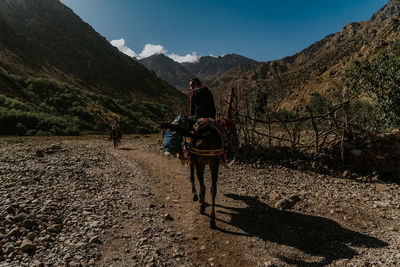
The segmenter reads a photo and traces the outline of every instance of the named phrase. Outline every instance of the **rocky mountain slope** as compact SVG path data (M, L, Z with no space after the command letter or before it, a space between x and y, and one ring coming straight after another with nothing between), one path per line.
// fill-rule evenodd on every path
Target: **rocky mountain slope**
M139 62L146 66L149 69L153 71L163 80L181 90L188 89L188 83L192 77L196 76L189 71L181 64L162 54L156 54L149 57L139 60Z
M200 78L205 79L217 76L223 73L232 68L237 66L256 63L257 61L250 59L240 55L234 54L228 54L224 56L213 57L209 56L201 57L198 62L194 63L183 63L183 66L189 70L190 72L194 74Z
M57 0L40 0L36 1L22 0L2 0L0 4L0 58L1 62L0 89L0 104L9 111L12 106L14 110L21 110L12 105L6 104L14 101L21 101L28 106L36 107L23 112L40 112L56 114L60 116L68 115L72 112L60 112L59 106L54 104L40 96L36 99L27 92L32 79L46 79L54 83L64 84L56 87L63 87L74 88L76 94L86 98L81 101L75 100L68 104L71 109L74 102L77 109L81 108L92 117L90 121L96 125L104 124L116 118L125 117L129 129L134 130L138 125L138 121L142 120L139 124L143 126L143 118L148 122L166 112L180 109L186 101L186 97L180 92L159 78L141 64L120 52L90 26L84 22L67 7ZM51 108L46 110L38 106L44 101ZM142 114L127 114L135 110ZM143 106L144 101L149 104L147 108ZM37 88L30 93L38 94ZM50 112L53 107L58 112ZM67 94L63 88L63 97ZM25 127L34 127L25 123ZM159 103L166 108L158 107ZM17 124L7 126L12 128ZM81 116L81 121L86 119ZM94 99L98 97L104 100Z
M182 90L187 89L190 78L197 77L203 80L208 80L213 79L219 75L234 67L244 65L257 63L257 61L235 54L228 54L224 56L220 56L216 57L208 56L201 57L198 62L188 63L178 63L162 54L157 54L139 61L153 71L162 79Z
M388 45L392 41L400 38L400 0L390 0L386 5L371 17L368 21L351 23L347 25L338 33L329 35L300 52L294 55L275 61L265 62L244 67L240 66L228 71L213 80L210 87L215 88L218 95L232 86L249 91L256 88L261 89L274 99L284 99L282 106L290 108L296 105L302 96L307 99L313 92L329 95L341 85L343 72L354 59L369 58L375 55Z

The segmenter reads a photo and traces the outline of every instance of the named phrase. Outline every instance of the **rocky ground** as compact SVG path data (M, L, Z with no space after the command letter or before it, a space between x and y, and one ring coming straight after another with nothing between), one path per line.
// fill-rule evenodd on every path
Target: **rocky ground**
M261 266L313 265L354 266L400 266L400 196L399 185L376 181L372 182L352 176L349 180L314 172L297 170L267 163L255 166L237 163L229 169L221 167L217 199L217 230L209 230L209 217L200 215L198 203L192 203L187 168L174 158L164 156L159 152L156 137L125 136L119 150L114 150L111 143L104 137L44 137L26 138L6 137L0 138L0 266ZM209 198L209 181L207 181L207 201Z

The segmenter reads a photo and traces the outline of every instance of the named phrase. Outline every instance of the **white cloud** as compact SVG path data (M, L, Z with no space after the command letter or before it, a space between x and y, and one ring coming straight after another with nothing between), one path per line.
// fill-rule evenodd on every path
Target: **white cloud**
M215 56L212 54L210 54L210 57L218 58L219 57L224 57L225 55L224 54L218 55L220 56Z
M167 52L167 50L161 45L146 44L142 51L139 55L138 59L140 59L144 58L149 57L155 54L166 54Z
M197 55L196 52L191 53L193 54L188 54L184 56L180 56L176 54L172 53L174 54L166 55L175 61L179 63L189 62L191 63L198 62L200 58L201 57Z
M127 46L126 47L125 40L122 38L118 40L112 40L110 43L114 46L118 48L121 52L131 57L137 57L137 54Z
M161 45L147 44L144 47L140 53L138 54L127 46L124 39L122 38L118 40L112 40L110 43L114 46L118 48L121 52L131 57L133 57L139 59L139 60L145 58L149 57L155 54L163 54L169 57L175 61L179 63L189 62L193 63L198 61L201 58L194 51L192 54L188 54L184 56L181 56L174 53L170 54L167 54L168 51Z

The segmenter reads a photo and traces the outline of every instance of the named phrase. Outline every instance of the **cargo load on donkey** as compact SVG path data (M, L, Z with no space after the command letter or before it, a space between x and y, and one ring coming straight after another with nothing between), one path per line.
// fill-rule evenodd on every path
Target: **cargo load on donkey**
M220 156L222 161L226 162L234 157L238 143L237 132L234 123L226 119L218 120L211 118L199 118L194 124L189 120L187 116L179 115L174 120L172 123L160 124L163 126L168 125L163 138L163 145L166 155L171 155L179 157L182 160L188 161L190 158L190 153L202 156ZM221 141L221 147L214 151L204 151L194 148L193 147L193 140L192 136L196 135L203 127L211 127L219 134Z
M179 132L171 130L172 129L167 129L164 134L163 137L163 147L166 155L173 155L173 156L182 154L182 148L183 136ZM184 115L179 115L173 120L171 124L174 125L178 126L182 126L182 122L185 118Z

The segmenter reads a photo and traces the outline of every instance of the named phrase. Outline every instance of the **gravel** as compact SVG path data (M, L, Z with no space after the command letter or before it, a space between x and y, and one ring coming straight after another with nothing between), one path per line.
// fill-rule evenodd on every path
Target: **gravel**
M144 164L110 149L111 145L105 138L99 137L43 137L27 138L3 137L0 144L0 266L224 266L242 263L251 266L323 265L346 266L400 266L400 188L398 184L378 182L351 175L336 177L321 173L284 167L274 163L263 162L251 165L238 162L229 169L221 168L218 184L217 206L217 225L228 231L209 232L207 217L192 229L183 223L181 207L185 208L188 200L176 198L167 200L162 196L156 194L152 187L161 178L150 172ZM149 153L161 156L153 139L133 138L122 140L135 145L142 141L141 148ZM195 221L203 218L196 209ZM175 160L165 157L166 165ZM172 194L173 187L170 195L179 195L179 189ZM164 203L171 203L168 208Z
M147 177L138 162L128 162L106 148L109 144L104 138L56 138L2 138L0 149L0 266L64 266L113 265L117 266L150 264L161 266L184 264L187 260L181 250L174 251L173 245L182 239L172 225L160 223L172 219L149 204L155 198L146 184ZM138 221L135 234L121 237L126 241L124 245L128 246L126 258L110 257L107 253L112 242L131 221Z

